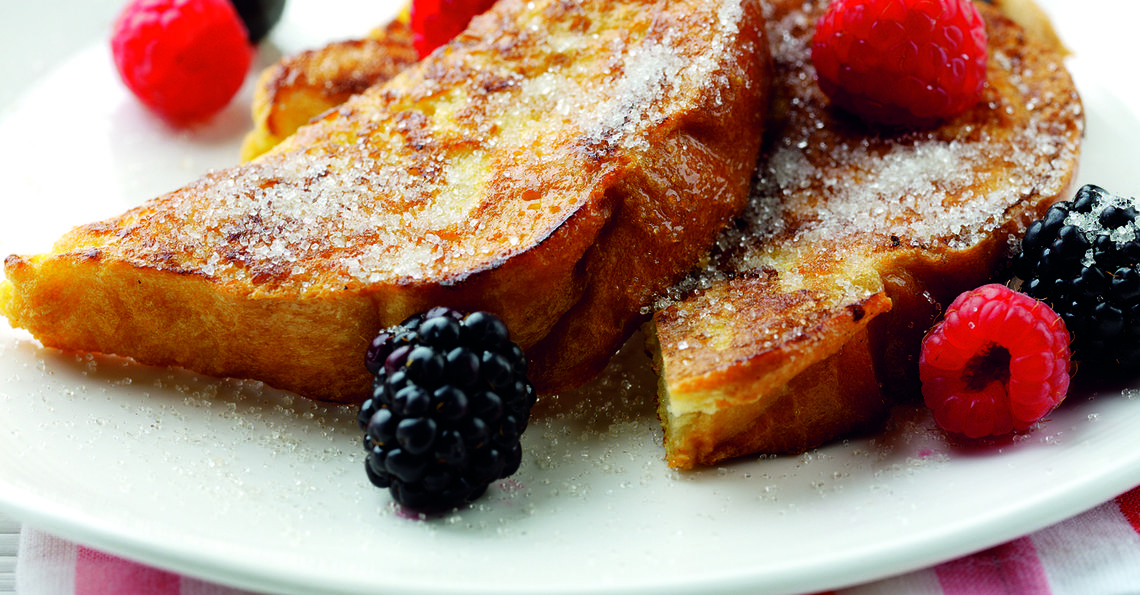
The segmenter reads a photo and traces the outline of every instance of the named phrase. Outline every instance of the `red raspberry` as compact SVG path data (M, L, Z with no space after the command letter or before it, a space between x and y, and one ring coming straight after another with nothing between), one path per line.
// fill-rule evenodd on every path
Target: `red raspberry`
M410 23L413 34L413 44L419 55L422 58L464 31L472 18L486 11L494 4L496 0L413 0L410 10Z
M949 306L942 321L935 325L923 341L919 363L923 397L937 423L946 430L976 438L1024 430L1055 408L1065 397L1069 384L1070 336L1061 318L1044 303L999 284L989 284L960 295Z
M115 21L111 45L115 64L124 83L142 103L171 123L183 125L206 118L223 108L242 86L254 55L243 24L229 0L132 0Z
M978 101L985 81L987 59L985 23L971 0L835 0L817 23L812 49L812 56L820 87L836 105L868 120L894 126L923 127L964 112Z

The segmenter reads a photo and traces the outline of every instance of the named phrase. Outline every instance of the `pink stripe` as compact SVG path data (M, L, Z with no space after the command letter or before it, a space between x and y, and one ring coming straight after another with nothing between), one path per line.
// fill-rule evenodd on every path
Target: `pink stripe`
M942 564L934 568L945 595L1034 595L1050 593L1048 580L1031 540L1027 536L981 552Z
M1122 513L1128 521L1134 530L1140 533L1140 487L1137 487L1117 497L1116 501Z
M178 595L180 591L180 577L174 574L135 563L94 550L79 545L77 552L75 579L75 595Z

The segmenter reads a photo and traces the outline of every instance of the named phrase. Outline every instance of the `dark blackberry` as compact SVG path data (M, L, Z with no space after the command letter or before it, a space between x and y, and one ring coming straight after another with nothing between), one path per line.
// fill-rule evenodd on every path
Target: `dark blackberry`
M247 35L251 43L258 44L280 20L285 8L285 0L230 0L247 28Z
M435 308L379 333L364 355L367 368L376 376L372 397L361 406L357 419L364 436L367 476L375 486L389 489L393 498L403 506L427 513L455 508L482 495L491 482L514 474L523 458L520 440L537 397L527 376L524 352L511 340L506 325L494 315L480 311L466 316L450 308Z
M1029 226L1022 241L1022 252L1014 259L1014 274L1022 280L1022 291L1047 303L1063 318L1073 338L1074 359L1093 365L1134 366L1140 363L1140 226L1136 220L1140 204L1136 199L1119 196L1093 185L1086 185L1079 190L1072 200L1055 203L1043 217Z

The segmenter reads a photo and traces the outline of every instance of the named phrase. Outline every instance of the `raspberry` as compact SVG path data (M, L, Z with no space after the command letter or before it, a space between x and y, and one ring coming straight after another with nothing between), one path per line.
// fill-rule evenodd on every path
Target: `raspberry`
M1065 398L1069 383L1069 334L1061 318L1044 303L999 284L990 284L959 295L947 309L943 318L928 334L922 344L919 368L923 396L937 423L945 430L975 438L1001 435L1026 429L1056 407Z
M357 422L365 433L366 473L373 486L387 488L395 501L406 508L429 513L457 507L482 495L492 481L512 475L518 469L522 455L520 437L526 427L535 398L534 388L526 377L526 361L521 349L510 340L507 326L495 316L481 311L466 316L449 308L433 308L377 335L365 355L365 366L376 376L373 397L361 405Z
M1043 217L1029 226L1022 241L1022 249L1014 261L1014 274L1023 281L1022 291L1049 304L1065 321L1072 334L1074 358L1087 365L1103 368L1134 368L1140 364L1140 224L1137 220L1140 204L1137 199L1116 195L1094 185L1084 185L1071 200L1054 203Z
M819 86L835 105L872 122L901 127L924 127L964 112L978 101L985 81L987 58L985 24L971 0L835 0L817 23L812 48L812 58L817 71Z
M496 0L413 0L410 10L410 23L413 34L413 44L421 58L452 39L464 30L472 18L486 11L494 4Z
M114 62L124 83L144 105L174 125L184 125L204 119L220 110L231 100L243 83L253 57L253 49L249 43L244 25L229 0L133 0L120 14L114 25L112 43Z

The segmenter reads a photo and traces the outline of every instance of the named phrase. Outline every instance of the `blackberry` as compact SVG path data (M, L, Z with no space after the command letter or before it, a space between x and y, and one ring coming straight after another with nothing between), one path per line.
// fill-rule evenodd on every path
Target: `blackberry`
M285 6L285 0L230 0L246 27L249 40L253 45L259 43L281 19Z
M1029 226L1022 241L1022 251L1014 260L1014 274L1023 281L1021 291L1045 302L1063 318L1073 338L1073 358L1092 365L1133 366L1140 364L1140 226L1136 220L1140 204L1136 199L1119 196L1092 184L1081 187L1072 200L1055 203L1043 217Z
M378 334L366 352L365 365L375 376L373 396L361 405L357 422L365 434L366 472L373 485L388 489L396 502L410 509L431 513L454 508L480 497L492 482L517 472L522 456L520 437L526 428L537 396L527 376L524 352L511 339L506 325L495 315L480 311L467 315L442 306L414 316Z

